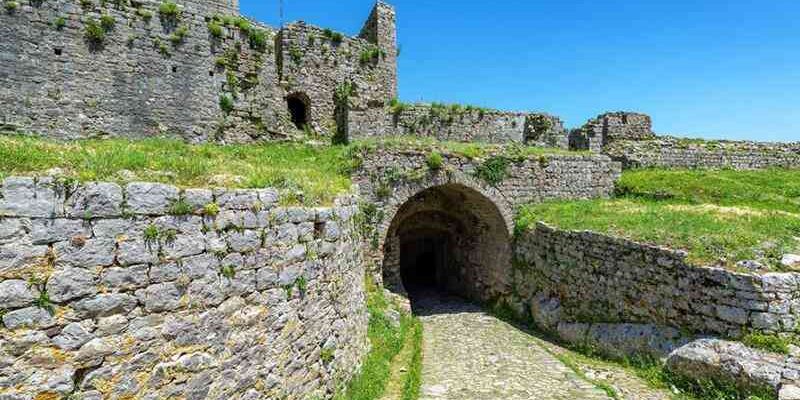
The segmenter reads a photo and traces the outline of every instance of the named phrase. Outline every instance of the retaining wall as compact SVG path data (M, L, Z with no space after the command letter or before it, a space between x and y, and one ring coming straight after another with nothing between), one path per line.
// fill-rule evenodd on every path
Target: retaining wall
M683 253L589 232L562 231L539 223L536 228L522 233L517 239L515 249L517 263L514 274L515 290L525 309L530 311L535 320L546 328L560 331L571 323L585 323L573 328L587 330L590 324L640 323L667 326L697 334L712 334L737 338L747 331L759 331L771 333L796 333L800 319L800 273L767 273L762 275L738 273L719 268L699 267L688 263Z
M74 395L84 399L117 398L284 398L288 399L327 398L356 371L368 346L362 259L353 221L357 208L352 197L341 197L332 208L280 207L276 190L179 189L162 184L132 183L123 188L113 183L89 183L76 186L59 179L6 178L0 190L0 303L3 312L0 333L0 392L5 399L59 398Z
M772 168L800 168L800 143L770 143L739 141L700 141L670 137L660 137L657 139L636 141L626 140L614 142L605 148L603 152L623 164L626 168L647 167L688 168L730 168L741 170Z

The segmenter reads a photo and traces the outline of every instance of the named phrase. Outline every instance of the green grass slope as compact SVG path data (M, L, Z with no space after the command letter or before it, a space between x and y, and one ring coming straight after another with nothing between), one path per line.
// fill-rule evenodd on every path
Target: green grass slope
M721 171L703 170L699 171L647 169L624 172L618 184L616 198L605 200L558 201L528 205L521 208L517 222L517 229L527 229L537 221L544 221L564 229L593 231L688 251L690 261L702 264L718 264L733 268L738 261L755 259L774 269L781 269L780 260L783 254L800 251L800 170Z

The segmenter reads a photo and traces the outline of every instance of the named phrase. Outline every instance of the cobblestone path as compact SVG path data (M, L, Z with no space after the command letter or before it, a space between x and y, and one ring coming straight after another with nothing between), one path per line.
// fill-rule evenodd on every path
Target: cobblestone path
M455 298L424 295L415 299L414 311L422 320L424 331L421 400L528 400L533 399L576 400L609 399L606 393L581 378L542 347L534 337L486 313L480 308Z

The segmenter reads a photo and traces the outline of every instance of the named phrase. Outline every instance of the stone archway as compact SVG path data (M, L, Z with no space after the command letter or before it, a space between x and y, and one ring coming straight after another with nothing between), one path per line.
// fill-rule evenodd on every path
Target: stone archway
M389 207L387 218L388 224L384 230L382 273L384 285L391 290L402 295L413 295L415 290L430 289L455 294L477 301L490 301L507 293L511 278L511 243L510 212L505 201L497 197L495 193L469 180L446 179L423 185L408 196L400 196L395 205Z

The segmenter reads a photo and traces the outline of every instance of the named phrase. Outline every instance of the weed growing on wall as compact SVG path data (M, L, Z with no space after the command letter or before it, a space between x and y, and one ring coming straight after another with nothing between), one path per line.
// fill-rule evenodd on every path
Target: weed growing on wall
M390 101L389 106L390 110L392 114L396 117L397 117L410 107L409 106L409 105L400 101L399 99L395 98L394 98Z
M173 202L170 206L168 212L171 215L178 216L182 216L190 214L192 212L192 208L190 204L181 198Z
M178 19L181 14L181 10L179 6L175 2L169 1L165 1L160 4L158 10L161 17L165 19L174 21Z
M332 31L332 30L327 28L323 30L323 36L335 44L338 44L342 42L344 37L341 33Z
M86 39L91 45L96 46L101 46L105 39L106 35L106 31L101 25L98 21L91 17L86 20L85 24L84 33Z
M296 46L292 46L289 50L290 56L294 64L299 65L302 63L302 59L303 55L302 51L297 47Z
M221 267L220 271L221 275L225 277L225 278L232 279L234 278L236 273L235 266L233 265L225 265Z
M152 12L146 9L142 8L137 8L136 13L136 15L140 17L144 22L149 23L153 16Z
M214 202L206 204L203 208L203 215L212 217L218 215L220 210L219 205Z
M105 14L100 17L100 24L104 31L108 32L114 29L114 28L116 24L116 20L113 16L106 14Z
M371 47L363 51L360 55L359 60L362 66L370 64L374 65L378 63L381 58L385 57L385 52L379 48L375 46L371 46Z
M66 19L63 17L59 17L54 20L53 25L56 29L60 31L61 30L66 26Z
M249 39L249 44L252 49L257 51L262 52L266 51L268 42L267 37L267 31L259 29L254 29L250 31L248 39Z
M4 3L4 7L6 11L6 12L10 14L15 12L19 6L19 5L20 4L15 1L5 1Z
M480 164L475 167L474 175L483 180L491 185L495 186L504 180L507 175L507 170L511 162L507 157L501 156L492 156Z
M443 162L443 156L438 152L432 152L427 156L426 163L430 170L438 170L442 168Z
M225 114L229 114L233 111L234 107L234 103L232 98L228 96L223 94L224 95L220 95L219 104L220 108Z
M208 21L207 26L210 35L215 38L219 39L222 38L223 34L223 28L217 20L213 19L212 19Z
M170 41L176 46L182 44L185 40L189 33L189 29L187 25L180 25L172 34L170 37Z

